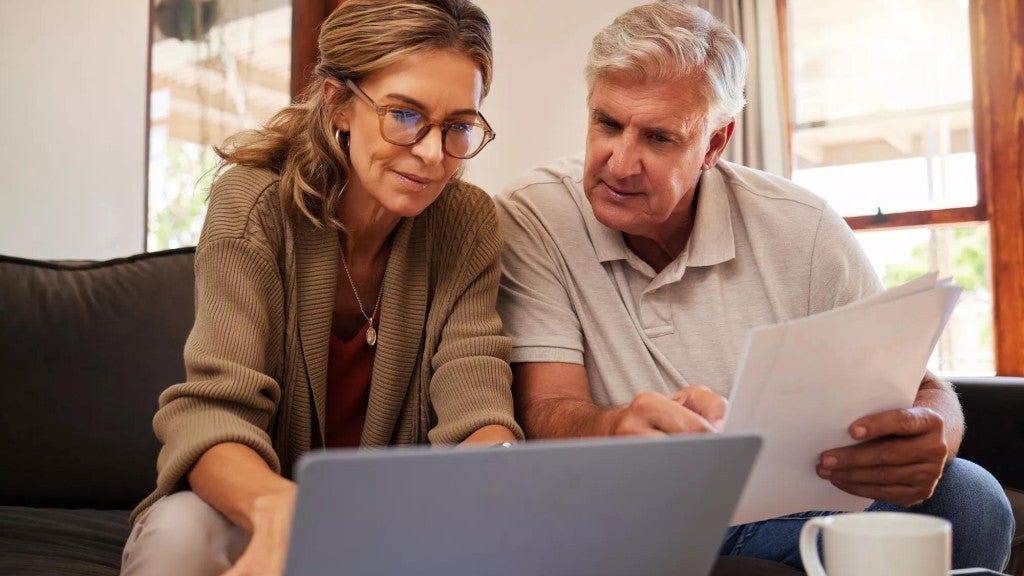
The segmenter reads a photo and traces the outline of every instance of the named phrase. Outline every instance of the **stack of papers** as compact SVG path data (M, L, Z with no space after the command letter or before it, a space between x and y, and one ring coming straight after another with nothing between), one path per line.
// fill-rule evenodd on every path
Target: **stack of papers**
M762 436L764 443L731 523L735 525L809 510L860 511L872 501L843 492L816 475L815 468L822 451L854 444L848 430L853 421L866 415L912 406L930 356L962 290L949 279L938 280L934 272L882 293L827 312L750 330L731 395L724 432L752 432Z

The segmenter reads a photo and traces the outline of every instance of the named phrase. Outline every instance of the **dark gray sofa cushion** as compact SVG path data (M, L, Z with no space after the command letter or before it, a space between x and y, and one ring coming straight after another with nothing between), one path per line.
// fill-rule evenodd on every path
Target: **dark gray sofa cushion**
M128 511L68 510L42 508L0 507L0 574L7 576L116 576L120 570L121 553L129 532Z
M179 249L102 262L54 263L0 256L0 369L4 379L0 389L0 446L4 446L4 471L0 476L0 505L130 509L154 487L158 443L150 427L160 391L184 378L183 347L194 318L193 249Z
M1015 531L1012 542L1011 555L1007 566L1004 570L1005 573L1013 575L1024 575L1024 492L1010 488L1005 488L1016 522Z
M1005 570L1007 574L1024 575L1024 427L1021 416L1024 412L1024 377L956 377L951 379L963 406L965 422L965 436L958 455L985 467L1003 485L1013 510L1016 526L1009 563Z
M974 378L958 377L951 380L963 405L966 428L959 455L984 467L998 479L1003 486L1024 491L1024 407L1024 377L1000 377Z

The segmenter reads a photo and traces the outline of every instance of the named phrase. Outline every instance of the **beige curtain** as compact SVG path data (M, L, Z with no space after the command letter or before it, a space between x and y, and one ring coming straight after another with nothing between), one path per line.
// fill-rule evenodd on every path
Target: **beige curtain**
M786 177L788 173L788 152L786 145L785 108L789 104L784 101L782 89L782 57L778 32L778 16L775 2L770 0L691 0L690 3L705 9L728 25L741 39L748 51L749 62L746 92L747 105L737 121L733 138L723 157L727 160Z

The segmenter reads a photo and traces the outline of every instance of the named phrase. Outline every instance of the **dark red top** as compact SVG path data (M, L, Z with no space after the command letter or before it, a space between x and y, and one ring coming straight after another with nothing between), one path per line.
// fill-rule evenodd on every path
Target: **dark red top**
M349 341L344 341L331 332L327 383L325 433L327 447L355 447L359 445L366 417L375 349L366 343L366 331L368 324Z

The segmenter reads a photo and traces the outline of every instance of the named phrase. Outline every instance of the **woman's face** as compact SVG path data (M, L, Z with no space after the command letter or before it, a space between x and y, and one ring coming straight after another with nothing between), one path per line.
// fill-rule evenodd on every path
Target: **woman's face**
M345 190L346 202L373 202L397 217L417 216L436 199L463 161L443 153L441 127L433 127L423 139L411 146L400 146L385 141L381 135L378 115L368 103L354 95L335 115L335 124L340 130L349 132L350 180ZM475 63L465 55L448 51L428 51L411 55L396 63L370 75L358 83L358 87L377 105L398 107L419 113L432 122L439 123L449 120L473 121L479 109L482 87L482 76Z

